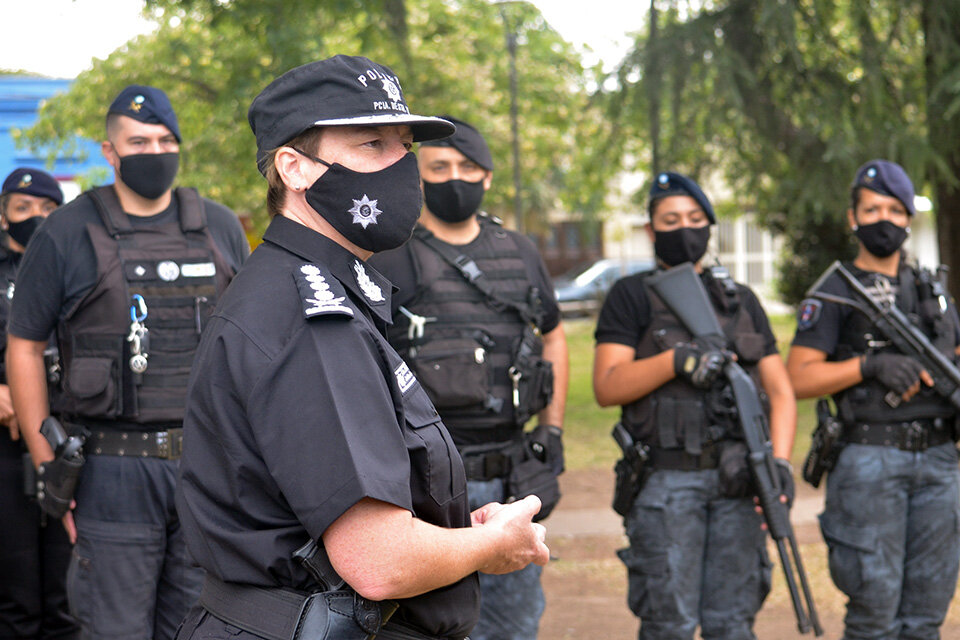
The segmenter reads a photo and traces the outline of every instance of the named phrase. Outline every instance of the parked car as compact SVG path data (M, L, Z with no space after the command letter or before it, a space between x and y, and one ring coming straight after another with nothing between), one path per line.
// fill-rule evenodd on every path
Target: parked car
M594 313L598 311L607 293L614 283L622 277L655 268L653 259L626 260L606 258L579 266L554 279L554 286L561 313L568 316Z

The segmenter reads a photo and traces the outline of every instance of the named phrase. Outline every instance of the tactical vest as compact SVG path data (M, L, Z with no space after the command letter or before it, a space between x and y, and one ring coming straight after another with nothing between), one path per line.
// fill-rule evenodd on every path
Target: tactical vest
M648 445L665 448L682 448L692 454L699 454L703 444L730 438L742 438L730 386L719 383L709 390L697 389L681 377L676 377L646 396L623 407L622 420L635 439ZM764 355L764 337L756 329L750 315L743 307L735 284L723 268L705 272L704 279L714 308L732 351L737 354L739 364L751 375L761 395L765 410L769 416L769 404L759 379L757 364ZM635 360L644 359L693 340L693 336L686 330L658 296L644 283L651 310L651 321L636 347Z
M453 344L457 339L467 337L478 344L477 357L484 358L490 371L486 398L470 406L445 409L442 399L433 399L442 411L445 425L452 430L485 429L484 441L504 441L514 438L523 426L515 424L512 400L512 384L508 373L516 346L526 324L515 309L497 309L488 298L466 280L462 274L422 241L422 237L430 232L420 226L407 246L412 254L418 288L413 300L405 307L415 314L427 318L422 338L411 339L409 318L398 313L394 325L388 329L388 339L404 358L421 365L431 349L430 344ZM501 297L516 303L530 305L534 290L518 245L498 224L484 217L479 217L481 232L469 250L470 256ZM531 306L540 306L538 297Z
M72 415L137 423L177 423L183 420L187 381L204 320L208 317L233 274L207 230L202 201L194 189L179 188L174 191L179 207L179 222L134 228L121 206L111 185L87 191L103 222L86 225L97 261L97 284L66 316L57 327L64 372L63 388L65 410ZM134 296L142 296L147 312L142 322L150 336L142 346L147 365L143 372L134 372L132 330L134 317L144 310L134 303Z
M906 422L921 419L953 417L955 411L949 402L925 385L921 385L921 391L908 402L904 402L893 408L883 399L889 390L877 380L869 379L834 395L842 419L848 423L875 423ZM939 281L927 271L916 269L902 261L898 276L900 285L894 288L897 306L916 327L920 328L938 350L951 361L955 360L956 331L950 310L941 311L938 293L948 299ZM850 313L840 330L834 360L839 361L870 353L901 353L870 321L864 314L855 311ZM844 264L871 292L881 275L864 271L851 264Z
M6 328L10 313L15 286L16 273L19 260L17 254L5 247L0 247L0 324L0 362L0 384L7 384L5 364L5 354L7 346L7 335Z

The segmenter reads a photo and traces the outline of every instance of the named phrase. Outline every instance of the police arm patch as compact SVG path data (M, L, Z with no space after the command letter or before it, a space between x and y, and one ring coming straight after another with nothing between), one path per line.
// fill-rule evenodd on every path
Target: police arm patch
M294 271L293 276L302 300L304 317L309 318L324 315L342 315L353 317L355 312L351 307L345 304L346 293L341 284L331 275L323 271L319 266L312 264L304 264Z
M802 301L799 307L797 317L797 331L804 331L813 328L818 322L821 315L822 303L819 299L809 298Z

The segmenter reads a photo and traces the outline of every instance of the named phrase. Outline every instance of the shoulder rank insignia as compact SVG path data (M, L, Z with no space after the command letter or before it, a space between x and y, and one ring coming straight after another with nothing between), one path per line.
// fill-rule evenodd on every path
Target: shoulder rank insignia
M797 319L797 330L802 331L807 330L815 326L818 322L820 318L820 314L822 307L822 303L819 299L809 298L803 300L798 310Z
M381 289L369 276L366 272L364 267L360 262L355 260L354 263L354 271L357 283L364 295L373 303L381 303L386 300Z
M297 269L293 275L302 299L304 317L308 318L321 315L341 315L354 316L354 309L344 304L346 294L341 284L329 274L325 274L318 266L311 264L304 264Z

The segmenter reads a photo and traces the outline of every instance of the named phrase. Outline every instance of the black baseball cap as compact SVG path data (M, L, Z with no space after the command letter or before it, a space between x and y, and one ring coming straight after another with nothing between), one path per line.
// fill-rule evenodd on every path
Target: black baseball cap
M475 127L461 120L448 115L441 115L440 118L456 124L456 131L451 135L445 138L425 142L420 146L441 146L452 147L479 166L488 171L493 171L493 162L490 150L484 138Z
M857 171L852 188L863 187L880 194L898 199L904 206L911 217L916 215L914 200L915 194L912 182L902 167L896 163L881 159L875 159L861 166Z
M716 224L715 213L709 200L697 183L687 176L672 172L661 172L655 178L649 193L649 203L653 204L656 200L666 197L680 195L692 197L700 206L706 215L710 224Z
M60 206L64 199L62 190L57 180L49 174L41 170L29 168L17 168L7 176L2 185L1 196L13 193L20 193L33 196L48 198Z
M154 87L142 85L129 85L120 92L111 104L108 110L108 114L120 114L148 124L161 124L167 127L179 142L182 142L177 117L167 95L161 90Z
M268 85L252 102L248 112L248 120L256 138L258 168L264 173L263 162L269 152L285 144L309 128L316 126L365 126L410 125L416 143L448 136L455 132L455 125L440 118L411 114L404 99L399 79L389 68L359 56L338 55L331 58L302 65L283 74Z

